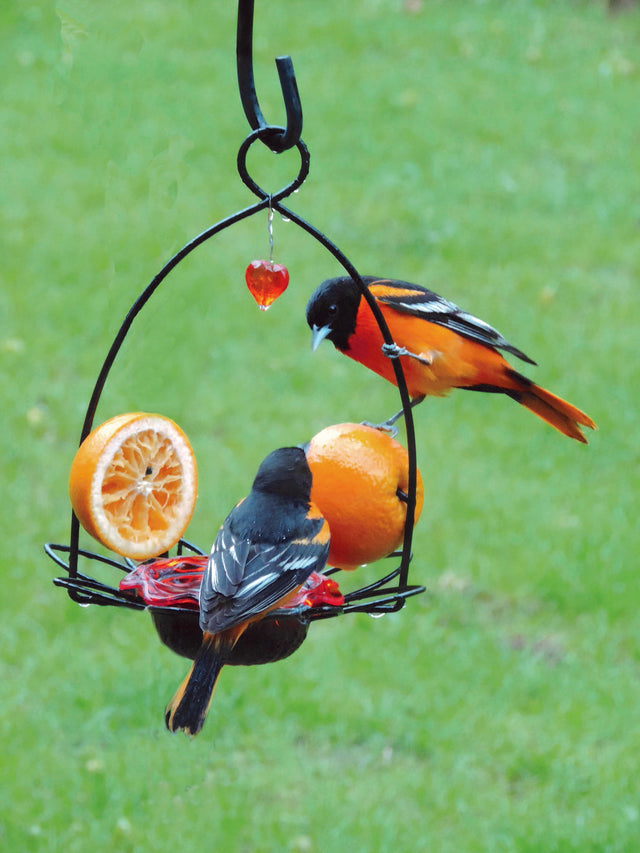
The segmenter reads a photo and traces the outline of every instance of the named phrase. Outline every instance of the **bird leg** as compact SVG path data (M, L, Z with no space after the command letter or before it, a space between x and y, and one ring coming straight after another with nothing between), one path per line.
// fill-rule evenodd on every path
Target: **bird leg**
M398 434L398 430L395 425L399 418L404 415L404 408L402 408L392 416L383 422L378 424L373 424L369 422L362 422L363 425L386 432L393 438ZM426 395L420 395L412 399L409 406L412 409L425 400Z

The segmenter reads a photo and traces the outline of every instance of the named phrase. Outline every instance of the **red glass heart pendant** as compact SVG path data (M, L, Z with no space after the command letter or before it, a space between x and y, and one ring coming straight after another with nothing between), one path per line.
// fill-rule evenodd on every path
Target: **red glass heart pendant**
M267 310L272 303L286 290L289 282L289 274L287 268L283 265L264 260L255 260L250 263L245 272L245 279L249 289L261 310Z

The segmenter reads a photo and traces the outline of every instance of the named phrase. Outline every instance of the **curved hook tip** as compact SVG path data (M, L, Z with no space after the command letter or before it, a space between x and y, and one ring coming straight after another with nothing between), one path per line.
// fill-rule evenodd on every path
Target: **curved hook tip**
M253 130L271 127L266 120L260 108L255 87L252 53L253 19L253 0L239 0L236 51L237 73L240 96L246 117ZM297 145L301 138L302 126L302 109L292 61L289 55L276 57L276 62L286 113L286 128L284 132L271 134L263 138L263 142L275 153L280 153Z

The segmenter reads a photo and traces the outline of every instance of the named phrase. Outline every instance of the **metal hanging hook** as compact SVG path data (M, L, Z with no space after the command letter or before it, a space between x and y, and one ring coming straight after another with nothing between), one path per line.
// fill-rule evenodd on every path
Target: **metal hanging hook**
M302 109L292 62L290 56L280 56L275 59L286 111L286 128L268 124L259 106L254 81L252 47L254 0L238 0L238 15L236 49L237 72L240 95L245 114L250 125L253 130L269 129L276 132L266 134L260 139L275 153L280 153L297 145L300 140L302 129Z

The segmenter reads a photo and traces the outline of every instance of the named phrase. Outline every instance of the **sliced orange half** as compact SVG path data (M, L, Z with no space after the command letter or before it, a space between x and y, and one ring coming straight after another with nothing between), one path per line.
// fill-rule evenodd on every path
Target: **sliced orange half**
M81 444L71 466L69 482L69 491L73 510L86 531L108 548L125 557L140 560L158 556L176 544L186 530L194 510L197 494L197 471L194 453L184 432L171 420L161 415L136 412L114 417L94 429Z

